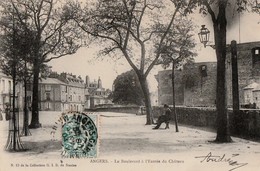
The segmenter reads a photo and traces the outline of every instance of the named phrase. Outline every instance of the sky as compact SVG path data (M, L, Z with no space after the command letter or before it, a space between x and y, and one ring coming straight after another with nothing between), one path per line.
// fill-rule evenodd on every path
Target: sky
M106 58L103 60L97 60L96 58L98 51L103 48L95 44L88 47L84 47L78 50L79 51L75 54L67 56L51 61L48 65L52 66L52 70L59 73L64 72L73 73L71 74L80 75L83 79L87 74L90 78L90 82L96 80L100 77L102 81L104 88L112 89L113 82L117 75L130 70L131 68L124 58L120 60L116 61ZM227 43L231 42L231 40L235 40L239 43L258 41L260 41L260 14L249 14L247 13L240 16L240 21L232 18L228 21L230 25L228 26L227 35ZM195 59L196 62L201 62L216 61L215 51L209 46L205 48L199 41L198 35L194 34L197 45L196 48L198 55ZM209 16L204 17L198 14L192 16L194 22L197 26L197 30L193 31L198 33L200 28L203 23L210 31L210 44L214 44L212 23L210 20ZM160 67L155 67L150 73L148 77L148 82L151 92L157 91L157 86L158 84L154 76L159 72L157 71L164 70Z

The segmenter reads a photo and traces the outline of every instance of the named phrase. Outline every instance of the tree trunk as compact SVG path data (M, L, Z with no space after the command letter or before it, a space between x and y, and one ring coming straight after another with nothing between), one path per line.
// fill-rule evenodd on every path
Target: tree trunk
M151 101L150 96L149 89L146 77L143 75L137 74L139 79L140 83L144 96L146 111L146 125L150 125L154 123L153 120L152 109L151 105Z
M16 113L15 98L16 90L15 86L16 78L16 66L14 66L13 71L14 69L13 74L13 91L11 96L12 98L12 113L13 129L14 130L13 137L13 146L14 150L17 150L16 147L17 149L16 145L17 141L16 142L17 134L18 133L20 132L16 130L18 129L17 124L16 118L17 120L16 116L15 111Z
M178 122L176 110L175 101L175 62L173 59L172 64L172 87L173 95L172 93L173 97L173 113L175 124L176 132L179 132L178 126Z
M26 79L28 78L24 78L24 114L23 125L23 129L21 135L26 136L32 135L31 134L29 130L29 126L28 124L29 118L28 106L27 95L27 83Z
M231 140L229 129L228 115L227 110L226 98L225 71L225 58L221 59L220 58L217 62L217 107L216 105L217 111L217 133L216 142L230 142Z
M19 135L19 121L17 117L16 112L19 112L19 110L16 110L16 105L14 104L18 103L17 99L15 98L16 90L15 86L16 84L16 65L15 63L12 67L12 76L13 86L13 90L12 95L10 92L10 99L12 96L12 104L10 112L12 112L11 116L12 116L10 121L9 122L9 130L7 142L5 149L9 151L20 151L24 150L24 148L21 142Z
M39 55L35 56L33 67L33 92L32 97L33 95L32 104L32 112L31 125L30 123L29 128L37 128L41 127L41 125L39 121L39 109L38 105L39 99L38 91L39 79L39 75L40 71L39 66L38 56Z
M226 51L226 26L227 28L226 14L225 9L226 11L226 6L225 1L221 1L219 7L219 12L217 20L214 23L214 33L216 46L217 66L217 90L216 99L217 105L216 103L217 115L217 136L215 141L218 142L230 142L232 141L230 135L228 117L227 109L226 96L226 80L225 75L226 67L225 69Z

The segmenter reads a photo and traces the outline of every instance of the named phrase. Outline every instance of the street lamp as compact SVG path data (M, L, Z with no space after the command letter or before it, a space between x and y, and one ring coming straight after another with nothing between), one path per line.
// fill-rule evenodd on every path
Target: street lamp
M259 8L260 8L260 0L255 0L256 6L254 7Z
M230 47L231 54L232 68L232 88L233 106L233 111L238 111L239 109L239 94L238 79L238 75L237 58L237 44L235 40L232 40L231 43L231 45L226 48ZM205 48L207 47L205 46L210 46L214 49L215 49L215 45L207 45L207 44L209 40L209 36L210 32L205 26L206 25L202 25L200 31L200 33L198 33L200 40L201 43L203 43Z
M207 44L209 40L210 32L205 26L206 25L201 25L201 28L199 33L198 34L199 38L201 43L204 44L204 47L208 46L205 44Z

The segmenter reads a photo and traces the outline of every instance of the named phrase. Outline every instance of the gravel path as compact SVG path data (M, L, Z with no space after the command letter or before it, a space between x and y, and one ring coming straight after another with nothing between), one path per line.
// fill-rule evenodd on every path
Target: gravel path
M260 143L232 137L234 143L219 144L208 142L215 139L215 133L189 127L179 126L179 133L175 132L175 126L171 124L169 129L165 130L163 124L159 130L153 130L154 125L145 125L145 116L139 116L131 114L117 113L98 113L99 117L99 150L98 159L62 159L60 154L61 152L61 139L60 124L57 122L61 113L53 112L41 113L41 118L42 128L31 130L32 136L25 137L21 137L22 142L28 149L26 152L12 153L4 151L4 146L6 142L8 122L4 121L0 121L0 145L1 149L0 164L11 170L10 165L20 163L39 164L48 163L48 165L65 163L69 166L62 170L71 170L71 165L77 165L78 168L87 166L91 168L99 170L104 167L112 167L120 170L119 168L126 170L138 169L142 167L152 170L163 168L163 170L172 170L173 168L177 170L209 170L221 170L226 171L230 170L245 171L252 171L260 168ZM58 130L53 132L52 127L55 125L58 126ZM60 168L51 168L47 170L56 170ZM210 161L216 159L220 160L222 158L219 162ZM46 170L46 168L38 168L36 164L35 168Z

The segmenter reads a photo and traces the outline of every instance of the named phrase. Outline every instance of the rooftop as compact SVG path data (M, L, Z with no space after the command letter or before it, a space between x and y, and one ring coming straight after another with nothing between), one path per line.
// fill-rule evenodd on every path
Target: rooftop
M55 78L42 78L40 82L42 84L66 84L66 83L59 80Z

